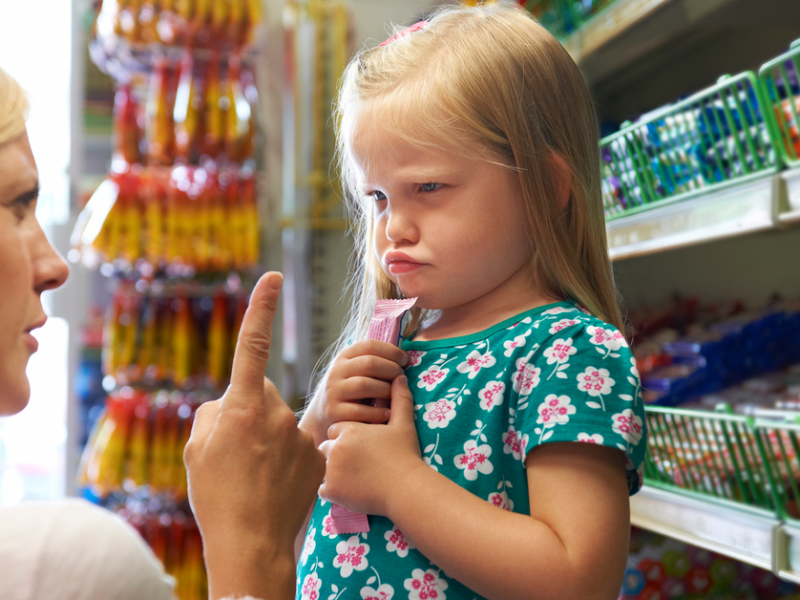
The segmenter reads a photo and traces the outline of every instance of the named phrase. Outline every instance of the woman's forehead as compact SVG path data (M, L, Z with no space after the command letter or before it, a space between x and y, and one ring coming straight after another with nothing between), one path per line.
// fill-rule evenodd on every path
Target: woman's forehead
M14 198L37 187L38 183L38 173L26 131L18 137L10 142L0 145L0 199Z

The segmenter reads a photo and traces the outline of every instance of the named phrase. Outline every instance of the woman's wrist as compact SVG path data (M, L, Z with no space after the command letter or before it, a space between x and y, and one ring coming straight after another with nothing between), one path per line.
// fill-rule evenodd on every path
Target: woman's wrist
M205 542L205 560L208 572L209 590L209 599L234 598L247 595L263 600L283 600L294 596L296 576L296 566L293 546L289 544L274 545L265 540L261 543L239 542L227 539L227 543Z

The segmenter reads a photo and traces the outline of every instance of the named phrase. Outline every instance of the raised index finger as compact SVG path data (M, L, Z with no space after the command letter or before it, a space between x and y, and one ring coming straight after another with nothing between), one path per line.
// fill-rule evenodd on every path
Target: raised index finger
M226 398L238 398L239 394L256 393L262 395L264 387L264 378L270 352L271 338L271 329L283 280L282 274L275 272L268 272L260 278L252 292L249 304L243 319L237 342L232 366L231 385L232 394L226 394Z

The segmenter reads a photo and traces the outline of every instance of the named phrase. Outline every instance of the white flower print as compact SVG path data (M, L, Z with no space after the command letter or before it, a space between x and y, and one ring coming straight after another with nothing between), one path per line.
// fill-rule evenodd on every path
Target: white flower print
M626 409L620 413L612 416L613 425L612 430L622 436L628 444L638 445L643 435L643 420L630 409Z
M577 353L577 348L573 347L573 338L567 338L566 340L562 339L558 339L554 341L553 345L546 349L543 354L547 359L547 364L555 364L554 368L548 376L548 380L555 374L558 378L567 379L566 371L569 367L569 357Z
M523 396L529 395L535 387L539 385L540 379L541 369L528 362L531 357L531 353L527 356L519 358L516 362L516 371L512 378L513 382L513 390Z
M513 511L513 507L514 505L513 501L508 498L508 493L504 490L501 492L496 492L489 495L488 501L493 505L508 511Z
M314 552L316 544L314 539L316 532L316 528L311 528L308 532L305 540L301 556L299 561L305 566L310 555Z
M489 381L478 394L480 401L480 407L487 411L491 411L494 406L499 406L503 401L503 395L506 387L504 382L495 380L493 381Z
M512 340L508 340L503 343L505 349L504 354L505 357L510 357L516 348L524 347L526 340L527 336L530 332L530 329L526 334L517 336Z
M569 416L576 413L576 407L572 405L569 397L565 395L559 396L550 393L538 407L539 416L537 420L537 424L542 424L546 427L552 427L565 424L569 422Z
M450 421L456 416L456 403L447 399L440 399L435 402L430 402L425 405L425 412L422 419L426 421L430 429L443 428L448 426Z
M432 365L431 367L421 374L420 374L417 386L424 389L429 392L433 390L445 377L449 371L449 368L442 369L437 365Z
M301 590L301 600L317 600L321 597L319 593L322 583L322 582L315 571L305 577Z
M640 376L637 365L636 359L633 357L631 357L630 360L632 366L631 367L630 371L634 377L638 379Z
M600 368L600 369L590 366L577 376L578 386L579 390L587 393L592 397L597 397L601 400L603 410L605 410L604 402L602 397L609 394L616 381L608 375L610 375L608 370ZM587 406L594 408L600 408L601 404L594 402L587 402Z
M450 586L445 579L439 577L439 573L436 569L430 568L425 571L421 569L414 569L412 572L412 577L404 581L404 588L409 591L408 600L446 600L445 590Z
M398 557L407 557L409 549L415 548L410 541L406 539L403 533L394 524L391 530L385 532L384 537L387 541L387 545L386 548L387 552L397 552Z
M508 326L507 330L512 330L521 324L529 324L532 322L532 318L529 316L518 322L513 324L509 327ZM527 335L529 334L524 334Z
M323 518L323 522L322 535L327 537L334 538L339 534L334 533L332 529L333 522L330 513Z
M615 329L605 329L601 327L589 326L585 329L590 336L590 342L596 346L601 346L607 349L605 353L599 348L596 349L605 357L618 355L611 354L623 347L629 347L622 333Z
M556 307L543 311L542 315L543 314L548 315L554 315L563 313L567 312L571 312L575 309L570 308L560 307Z
M604 439L601 434L590 434L582 432L578 434L577 439L580 442L601 445Z
M460 373L469 373L469 379L473 379L478 374L482 368L487 368L492 366L496 363L496 359L492 355L490 351L482 353L476 350L474 350L467 356L465 361L458 365L457 370Z
M507 432L501 435L504 443L504 447L503 449L505 454L512 454L513 458L524 461L525 454L528 438L527 434L522 435L512 426L510 426Z
M343 578L349 577L354 570L358 571L362 571L367 568L368 564L366 556L369 552L369 546L359 542L359 537L356 534L345 541L341 541L336 547L337 555L333 562L334 567L341 569L340 573Z
M491 446L487 444L483 444L479 446L475 440L468 440L464 445L464 454L455 455L454 462L456 467L464 471L464 476L467 480L474 481L478 478L478 473L489 474L493 472L493 464L488 460L492 452Z
M575 319L561 319L550 326L549 332L551 335L559 332L564 329L580 323L580 321Z
M577 350L573 345L572 347L573 342L572 338L565 339L556 339L552 346L544 350L544 355L547 359L547 364L562 364L567 362L570 356L575 354Z
M425 351L410 350L408 353L409 358L405 368L408 368L418 366L421 362L422 357L428 353Z
M436 442L428 445L423 451L424 456L423 457L424 462L434 470L438 472L438 467L432 463L434 462L443 465L443 460L440 455L438 455L436 451L438 447L439 441L439 434L437 434Z
M363 587L360 592L362 600L391 600L393 596L394 591L391 585L387 584L381 584L377 589L367 586Z

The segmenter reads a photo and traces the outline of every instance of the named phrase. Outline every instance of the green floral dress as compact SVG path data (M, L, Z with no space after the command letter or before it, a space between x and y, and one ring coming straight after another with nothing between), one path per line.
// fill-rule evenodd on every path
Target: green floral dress
M419 342L412 339L402 343L411 356L406 372L415 402L416 425L424 461L433 469L500 509L530 515L525 457L536 446L552 442L574 442L599 444L618 449L625 454L629 494L635 494L641 488L646 436L640 382L634 360L622 333L570 302L559 302L528 311L479 333L453 339ZM369 533L335 535L330 532L330 504L319 500L313 512L298 566L297 598L302 600L371 599L447 600L479 598L477 594L448 576L416 549L390 519L369 515Z

